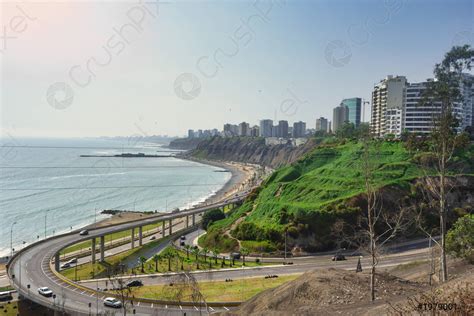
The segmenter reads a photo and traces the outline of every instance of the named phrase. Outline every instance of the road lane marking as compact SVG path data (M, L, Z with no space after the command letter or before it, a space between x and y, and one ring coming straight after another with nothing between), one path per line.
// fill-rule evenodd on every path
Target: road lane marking
M215 311L214 310L210 305L209 308L211 311Z
M154 304L152 302L151 304L151 308L153 308Z
M180 304L179 306L182 311L182 306Z
M195 305L194 307L197 312L198 310L198 309Z
M224 306L223 308L227 311L229 311L229 308L228 308Z
M140 306L140 302L138 302L137 305L137 307Z

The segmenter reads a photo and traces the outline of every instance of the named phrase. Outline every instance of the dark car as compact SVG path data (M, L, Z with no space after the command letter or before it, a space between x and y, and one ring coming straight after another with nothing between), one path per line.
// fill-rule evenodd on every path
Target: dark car
M129 282L125 285L128 287L136 287L143 286L143 285L142 281L138 280L134 280Z
M234 252L232 253L231 253L230 257L234 259L239 260L241 256L240 252Z
M185 242L184 241L180 241L180 246L185 246Z
M336 255L332 257L332 261L341 261L346 260L345 256L341 254L336 254Z
M13 298L10 291L2 291L4 292L0 292L0 301L8 301L13 299Z

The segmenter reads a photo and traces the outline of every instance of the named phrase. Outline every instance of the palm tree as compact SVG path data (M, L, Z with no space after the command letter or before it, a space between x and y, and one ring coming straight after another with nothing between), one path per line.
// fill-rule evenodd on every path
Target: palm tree
M201 252L204 256L205 263L207 260L207 256L209 252L209 249L206 247L204 247Z
M158 272L158 264L161 259L161 256L159 254L155 254L152 258L152 259L155 263L155 272Z
M245 266L245 258L248 254L249 256L249 250L247 248L243 247L240 250L240 252L242 256L243 260L242 258L243 262L242 260L243 263L243 266Z
M144 270L144 264L146 263L147 259L145 257L141 256L140 258L139 256L139 260L141 264L141 271L142 273L146 272Z
M190 245L186 244L185 246L184 244L184 247L186 251L187 259L189 259L189 253L192 247Z
M164 256L168 259L168 271L171 271L171 261L174 256L174 254L170 249L169 252L168 250Z
M195 256L197 267L198 270L199 268L199 262L198 258L200 250L199 252L199 248L195 247L197 248L193 248L192 251Z
M213 255L215 260L215 264L219 263L217 261L219 253L217 248L213 248L212 252L212 256Z

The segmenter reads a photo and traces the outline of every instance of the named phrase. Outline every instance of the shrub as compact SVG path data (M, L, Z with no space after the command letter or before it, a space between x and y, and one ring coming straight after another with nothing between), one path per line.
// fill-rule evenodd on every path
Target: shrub
M203 218L202 216L201 227L205 230L209 229L208 228L212 223L225 218L225 214L219 209L214 209L204 213Z
M462 217L457 220L447 234L446 244L448 252L459 258L467 259L469 262L474 263L474 214L470 214Z

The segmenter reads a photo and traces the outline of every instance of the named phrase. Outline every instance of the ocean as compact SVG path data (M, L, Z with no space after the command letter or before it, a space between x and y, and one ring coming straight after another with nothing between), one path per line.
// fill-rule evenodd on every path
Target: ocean
M80 155L112 155L126 153L141 153L159 155L169 155L174 152L155 144L141 142L133 143L127 140L93 139L31 139L5 138L0 140L0 257L10 254L10 237L13 236L13 247L18 249L45 236L49 236L81 227L107 217L99 213L105 209L141 211L171 211L176 208L185 208L196 204L215 194L232 177L229 172L217 172L220 168L171 157L161 158L126 158L80 157Z

